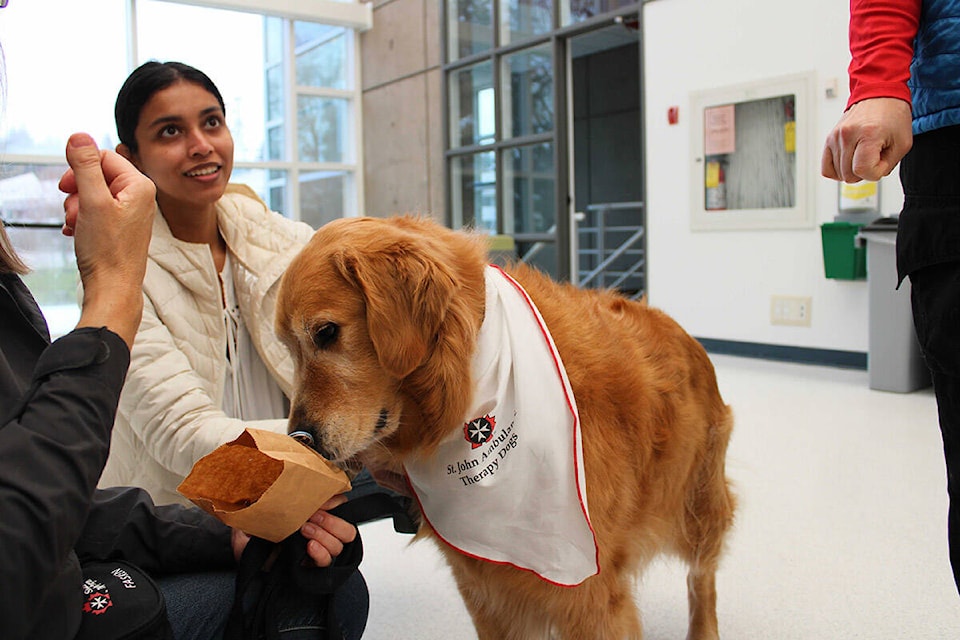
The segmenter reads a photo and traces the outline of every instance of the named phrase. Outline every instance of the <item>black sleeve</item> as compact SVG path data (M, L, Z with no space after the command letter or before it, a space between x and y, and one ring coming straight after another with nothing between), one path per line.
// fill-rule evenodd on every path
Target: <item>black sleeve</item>
M0 580L0 620L12 620L28 611L61 573L87 519L92 497L108 453L109 436L130 356L126 344L114 333L104 328L74 330L45 349L36 364L28 390L11 406L0 407Z
M85 527L76 548L79 559L124 559L151 573L158 574L202 571L235 567L235 561L230 543L231 529L203 510L177 505L155 506L146 491L132 488L112 488L98 491Z

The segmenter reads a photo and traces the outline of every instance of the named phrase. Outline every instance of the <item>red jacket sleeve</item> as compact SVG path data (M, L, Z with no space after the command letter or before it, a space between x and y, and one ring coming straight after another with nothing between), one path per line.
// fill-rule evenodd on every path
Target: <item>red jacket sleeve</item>
M919 23L921 0L850 0L849 41L852 58L849 67L850 95L847 107L868 98L885 97L900 98L910 103L911 97L907 82L910 76L910 65L913 55L913 45Z

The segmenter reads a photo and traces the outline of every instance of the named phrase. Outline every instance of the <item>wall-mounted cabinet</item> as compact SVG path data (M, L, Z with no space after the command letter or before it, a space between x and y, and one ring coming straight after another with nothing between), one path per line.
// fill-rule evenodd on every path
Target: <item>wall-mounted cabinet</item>
M691 95L691 111L693 118L691 129L691 228L697 230L777 229L813 227L814 217L810 195L812 168L810 153L813 124L812 100L814 82L813 73L807 73L697 92Z

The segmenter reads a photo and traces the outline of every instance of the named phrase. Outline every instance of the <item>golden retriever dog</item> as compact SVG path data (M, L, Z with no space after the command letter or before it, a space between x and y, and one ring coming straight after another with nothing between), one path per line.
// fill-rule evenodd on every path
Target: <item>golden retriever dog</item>
M652 558L666 552L688 564L689 640L718 639L715 575L736 505L724 473L733 415L719 393L714 369L703 348L666 314L612 291L586 290L558 282L521 263L500 270L489 265L484 235L451 230L421 216L338 219L320 228L283 276L277 306L277 331L293 353L297 373L289 429L308 433L319 453L347 469L364 463L380 479L402 476L422 513L419 537L433 538L444 554L481 640L560 638L567 640L642 639L642 626L634 595L635 581ZM541 373L528 369L506 376L519 395L550 385L552 396L519 401L510 416L477 402L488 373L476 364L481 343L515 342L517 364L532 341L529 335L546 335L536 349L555 358ZM487 322L492 322L491 293L527 300L528 311L497 313L510 327L518 315L532 320L533 333L516 340L505 333L488 334ZM574 505L564 514L547 513L529 525L521 513L531 503L556 503ZM559 473L536 451L527 451L533 442L558 443ZM508 484L490 498L464 499L458 493L495 485L503 477ZM476 548L469 538L483 527L499 549ZM458 446L476 456L450 461L447 446ZM554 523L569 520L571 543ZM432 472L440 485L420 481Z

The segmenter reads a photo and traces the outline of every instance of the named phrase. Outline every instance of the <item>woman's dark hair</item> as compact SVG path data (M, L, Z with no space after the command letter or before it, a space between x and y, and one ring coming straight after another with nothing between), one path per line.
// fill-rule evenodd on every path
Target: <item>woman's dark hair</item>
M132 72L119 91L115 106L115 119L120 142L128 147L133 154L138 152L135 132L142 111L147 102L158 92L181 81L193 83L210 92L217 100L225 115L226 110L222 96L214 83L205 73L191 66L178 62L160 62L152 60L145 63Z

